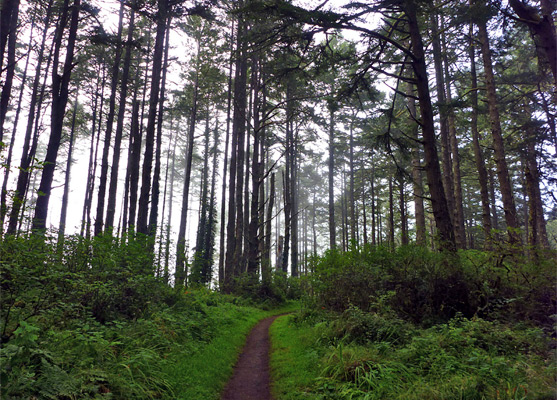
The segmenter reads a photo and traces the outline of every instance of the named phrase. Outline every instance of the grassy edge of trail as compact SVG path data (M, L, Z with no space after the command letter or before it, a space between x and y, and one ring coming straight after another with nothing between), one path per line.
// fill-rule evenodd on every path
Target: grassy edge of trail
M300 305L296 302L287 302L279 307L267 311L252 307L241 307L232 305L218 308L218 314L213 316L218 320L219 328L215 336L208 342L196 348L195 353L189 350L179 351L168 357L163 368L163 373L167 378L174 391L175 399L202 400L218 399L225 385L233 373L233 368L242 349L248 334L258 321L266 317L296 310Z
M282 400L314 399L317 394L309 392L320 375L319 362L322 356L314 345L318 337L318 329L302 329L292 323L292 315L286 315L276 319L270 328L271 342L271 355L270 359L272 379L272 391L274 398Z

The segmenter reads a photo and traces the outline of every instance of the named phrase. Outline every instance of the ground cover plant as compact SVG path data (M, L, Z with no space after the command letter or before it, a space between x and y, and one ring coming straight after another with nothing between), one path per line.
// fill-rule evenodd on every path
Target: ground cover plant
M216 399L229 376L247 333L258 320L275 312L283 312L293 305L283 305L283 309L262 309L255 306L253 300L225 295L206 289L175 289L163 283L148 266L153 264L143 243L131 237L121 243L108 236L87 241L82 238L68 238L62 250L47 238L32 236L5 239L0 247L2 298L1 328L2 340L0 371L2 399L57 398L87 398L146 399L151 398Z
M315 273L308 284L312 289L303 312L282 320L271 330L276 351L271 360L276 381L275 394L281 399L555 399L555 379L557 371L554 353L555 341L552 310L555 310L554 271L555 263L550 258L536 266L499 260L493 253L463 252L456 257L430 252L426 248L400 248L392 254L388 249L370 248L343 254L332 252L316 260ZM308 360L312 360L313 368L308 367Z

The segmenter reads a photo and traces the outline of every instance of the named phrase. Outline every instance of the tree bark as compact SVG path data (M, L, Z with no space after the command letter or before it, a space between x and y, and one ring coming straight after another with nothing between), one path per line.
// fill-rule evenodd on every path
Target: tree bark
M554 6L550 0L541 0L541 14L533 7L520 0L509 0L509 4L513 9L520 19L523 22L528 26L532 35L538 51L539 64L548 63L553 74L555 87L557 85L557 36L555 31L555 27L553 19Z
M67 11L69 0L65 0L63 11L56 33L56 42L53 65L52 75L52 97L51 130L49 142L45 159L43 171L39 188L39 196L35 208L35 213L32 228L35 231L44 231L46 228L46 222L51 191L61 137L66 105L67 103L72 69L74 65L74 54L81 3L81 0L74 0L71 12L70 24L66 49L66 56L62 76L58 75L59 53L62 46L62 39L63 33L67 20Z
M26 131L23 146L15 192L14 192L7 233L12 235L16 233L19 221L19 217L25 198L26 190L29 183L30 172L29 169L33 162L36 150L38 138L38 134L33 135L34 122L38 120L45 91L46 84L43 84L39 93L39 87L41 75L41 68L36 68L29 107ZM41 66L43 64L44 52L46 45L47 33L50 26L50 21L52 14L52 6L53 0L49 0L45 14L44 26L41 43L37 59L37 65ZM51 60L49 55L46 68L44 68L45 80L46 82ZM39 112L35 112L38 108Z
M4 0L2 6L0 13L1 25L0 31L1 47L2 53L0 61L0 77L4 68L4 50L7 42L7 50L6 75L3 83L3 87L0 96L0 143L4 142L4 132L5 118L8 110L16 63L15 55L16 51L17 30L20 0Z
M230 124L231 120L230 116L231 112L232 88L232 72L233 64L234 42L233 38L234 26L233 22L230 37L230 52L228 76L227 108L226 127L226 133L224 157L223 170L221 201L220 232L219 265L218 264L219 287L222 288L224 283L225 270L224 266L225 254L225 234L226 198L228 163L228 157L230 137Z
M422 143L424 148L425 162L425 167L430 193L433 212L440 238L442 248L451 252L456 251L456 246L453 226L450 217L450 212L444 190L435 141L435 130L433 118L433 110L429 90L427 73L422 39L416 13L416 6L413 0L404 0L404 10L408 20L410 32L412 51L412 65L415 76L421 114L422 136Z
M334 155L335 151L334 142L335 135L334 116L334 111L329 108L329 145L328 178L329 212L328 219L329 217L329 244L331 249L336 248L336 237L335 214L334 185Z
M426 227L424 201L423 179L420 153L418 145L412 148L412 173L413 195L415 217L416 237L416 244L422 246L426 244ZM410 114L409 118L411 126L410 131L410 137L417 141L418 141L418 125L416 122L418 118L415 101L413 97L414 93L414 87L410 82L407 88L408 98L407 103Z
M438 23L436 15L432 15L431 19L432 37L432 44L434 60L436 83L437 99L439 110L440 122L439 120L440 130L441 156L442 170L442 180L448 207L452 224L455 228L455 221L453 211L455 208L455 203L453 187L452 163L449 139L449 126L447 100L445 90L445 80L442 63L442 52L440 42L440 36L438 30ZM459 248L461 244L461 237L456 233L455 239Z
M145 136L145 142L144 159L142 171L141 187L139 201L137 223L137 232L147 235L154 234L149 231L148 219L151 188L151 179L155 137L155 132L157 117L157 109L159 101L160 84L163 59L165 35L167 27L168 0L158 0L157 24L153 58L148 115L148 121Z
M7 188L12 165L12 159L19 118L21 110L22 101L26 86L28 67L31 55L31 49L29 49L27 55L21 83L15 116L12 128L12 133L10 138L10 142L8 146L8 154L5 163L5 173L0 196L0 235L2 234L4 227L4 223L7 212ZM29 42L32 42L35 24L35 19L33 18L30 30L30 37ZM3 129L3 123L1 128L0 129ZM0 143L2 143L1 138Z
M184 177L184 184L182 200L182 205L180 223L177 242L176 264L175 277L175 287L186 285L187 287L186 242L185 238L189 201L189 194L191 178L193 151L195 136L195 129L197 121L197 115L199 88L200 51L198 42L197 48L194 87L191 110L189 121L186 154Z
M470 29L470 38L469 55L471 67L470 75L471 77L471 89L470 93L471 105L471 120L472 142L476 167L478 174L480 189L480 193L482 209L482 223L485 236L485 245L486 249L491 249L491 232L492 226L491 221L488 182L488 177L483 155L480 144L480 136L478 128L478 87L475 57L475 48L473 34L473 27L471 24Z
M163 66L161 84L159 103L158 105L159 109L157 117L157 131L156 138L155 161L155 166L153 176L153 180L151 198L151 206L149 218L149 235L156 236L158 217L158 212L160 197L160 186L161 164L162 131L165 96L169 46L170 20L170 16L167 21Z
M479 32L479 38L484 66L485 82L487 94L487 99L493 142L495 160L497 168L497 173L504 209L505 218L510 244L521 244L521 239L517 231L518 227L515 202L512 193L512 186L506 160L497 99L488 35L485 21L476 21Z
M126 108L126 102L128 90L128 84L131 61L133 34L135 26L135 12L132 8L128 28L128 33L126 41L126 53L122 72L120 93L119 98L120 105L118 110L117 123L114 141L114 147L110 178L106 215L105 229L110 230L113 228L115 215L119 166L124 123L124 119Z
M112 139L112 133L116 108L116 96L119 77L120 65L122 50L122 37L124 13L124 3L122 2L120 6L116 49L114 61L112 68L111 85L111 92L109 100L109 110L107 116L107 122L104 140L104 144L101 165L101 172L98 191L96 217L94 229L95 236L101 235L103 229L105 206L106 189L108 181L108 171L109 167L108 162L109 155ZM125 100L118 106L125 109Z
M79 90L76 90L72 120L70 133L68 155L67 159L63 194L62 201L58 235L58 247L60 248L64 241L64 237L66 228L67 212L71 174L71 168L73 160L73 154L75 131L77 108L78 104Z

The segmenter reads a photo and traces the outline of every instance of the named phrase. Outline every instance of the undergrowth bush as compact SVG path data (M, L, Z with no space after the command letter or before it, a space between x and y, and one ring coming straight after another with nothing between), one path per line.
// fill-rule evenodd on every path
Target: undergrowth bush
M56 235L5 237L0 243L0 268L2 299L0 310L0 330L2 334L2 347L0 351L0 399L114 398L123 399L176 398L174 377L170 377L169 359L178 355L184 359L198 351L227 329L237 335L238 324L232 319L239 314L259 315L260 310L244 308L238 298L219 294L207 289L173 289L155 277L151 249L144 237L131 235L119 241L107 235L88 240L78 237L66 237L63 247L56 243Z
M427 326L445 322L459 314L469 317L478 316L489 319L504 318L508 320L529 320L549 328L553 322L551 318L557 304L557 296L554 289L556 281L555 270L556 266L555 257L551 255L536 263L516 257L503 256L499 253L472 251L463 251L456 254L448 254L433 252L424 247L412 246L402 246L392 253L388 248L370 246L343 253L333 250L315 261L310 293L315 299L317 306L340 312L354 306L365 312L384 312L387 308L400 318Z
M445 324L437 325L426 330L414 330L413 335L403 342L388 336L379 341L367 341L365 346L353 342L339 341L324 360L323 373L317 392L332 392L340 399L425 399L482 399L553 398L553 379L556 371L554 360L547 359L549 345L547 337L540 328L511 328L499 323L476 319L471 320L458 316Z

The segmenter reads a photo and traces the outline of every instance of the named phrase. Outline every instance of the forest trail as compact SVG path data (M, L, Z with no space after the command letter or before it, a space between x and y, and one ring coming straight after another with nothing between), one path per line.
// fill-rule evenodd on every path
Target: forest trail
M248 336L245 345L234 369L234 373L224 390L220 400L273 400L270 389L270 374L269 359L270 345L269 328L275 319L281 315L276 315L264 319L257 324L252 330Z

